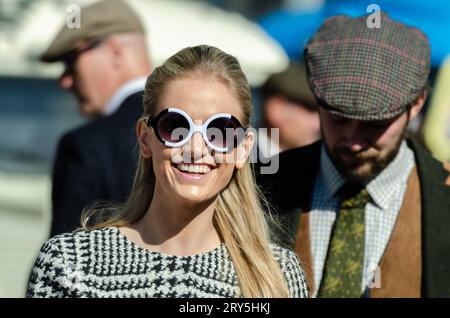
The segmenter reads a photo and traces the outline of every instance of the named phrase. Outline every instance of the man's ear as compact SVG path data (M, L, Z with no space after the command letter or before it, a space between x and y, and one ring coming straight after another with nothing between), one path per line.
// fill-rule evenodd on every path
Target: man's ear
M139 120L136 126L137 139L138 139L140 150L141 156L146 159L150 158L151 157L150 136L150 128L146 125L145 120Z
M266 122L268 123L270 127L279 127L284 125L287 116L289 116L289 109L290 108L286 107L287 102L286 98L281 95L275 95L268 97L265 103L264 112Z
M424 90L419 96L419 97L415 103L412 106L409 113L409 121L413 120L420 112L426 100L427 96L428 95L426 90Z
M255 135L253 131L249 131L246 135L244 139L237 148L236 158L235 161L235 168L237 169L241 169L244 167L245 163L251 152L252 151L255 140Z

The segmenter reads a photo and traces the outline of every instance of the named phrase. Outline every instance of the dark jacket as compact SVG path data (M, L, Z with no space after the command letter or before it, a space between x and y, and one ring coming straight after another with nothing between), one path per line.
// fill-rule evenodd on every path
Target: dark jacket
M53 218L51 228L51 236L76 229L80 224L80 217L84 207L99 200L107 200L123 202L130 192L137 162L137 142L135 130L136 123L143 111L142 101L143 91L131 95L122 103L116 112L111 115L89 123L64 135L59 143L53 169L53 186L52 190Z
M412 140L408 140L408 144L415 154L415 161L418 171L421 190L422 208L422 297L450 297L450 187L445 184L449 174L444 168L442 163L433 158L429 153ZM276 212L280 214L285 222L292 237L297 231L300 211L308 211L311 205L313 187L320 165L320 151L322 142L320 141L305 147L288 150L279 155L279 169L276 174L268 175L257 174L258 183L274 208Z

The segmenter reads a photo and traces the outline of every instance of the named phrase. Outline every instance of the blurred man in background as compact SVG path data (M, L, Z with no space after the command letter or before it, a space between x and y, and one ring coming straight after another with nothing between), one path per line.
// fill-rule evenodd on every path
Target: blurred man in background
M320 125L318 111L318 106L314 96L309 87L306 77L306 70L303 63L295 62L291 62L288 68L282 72L270 76L262 88L262 92L264 100L263 105L263 128L267 128L267 134L264 134L261 130L258 136L259 143L258 144L261 154L266 157L272 156L281 151L307 145L316 141L320 138ZM278 140L271 137L271 128L279 128Z
M40 59L45 62L64 62L65 70L59 79L60 87L72 91L78 102L81 114L93 120L81 127L67 133L60 139L54 164L52 197L53 209L51 236L78 228L81 213L85 206L101 199L117 201L124 201L131 189L133 176L136 165L136 156L130 156L136 145L134 126L142 113L142 97L146 78L151 71L145 39L145 31L136 14L121 0L106 0L81 9L80 14L81 28L70 28L65 24Z

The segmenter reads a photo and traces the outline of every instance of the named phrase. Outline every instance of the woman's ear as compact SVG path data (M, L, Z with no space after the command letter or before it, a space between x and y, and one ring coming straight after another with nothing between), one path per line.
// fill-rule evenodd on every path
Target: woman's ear
M244 139L237 148L237 150L235 162L235 168L238 169L242 169L244 166L247 159L251 153L255 140L255 135L253 131L248 131Z
M150 130L148 126L146 125L145 120L139 120L136 126L136 131L140 149L140 152L143 158L147 159L151 157L150 136Z

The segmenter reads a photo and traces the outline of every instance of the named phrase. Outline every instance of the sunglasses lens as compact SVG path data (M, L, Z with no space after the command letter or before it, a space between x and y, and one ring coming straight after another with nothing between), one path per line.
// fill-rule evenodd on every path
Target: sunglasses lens
M225 117L222 117L215 119L208 125L206 134L210 143L215 146L221 148L232 148L236 147L244 133L244 131L242 127L237 119L233 117L229 118Z
M164 141L172 143L177 143L182 141L188 137L190 129L189 121L182 115L178 113L174 112L168 112L162 116L158 122L157 127L160 136Z

